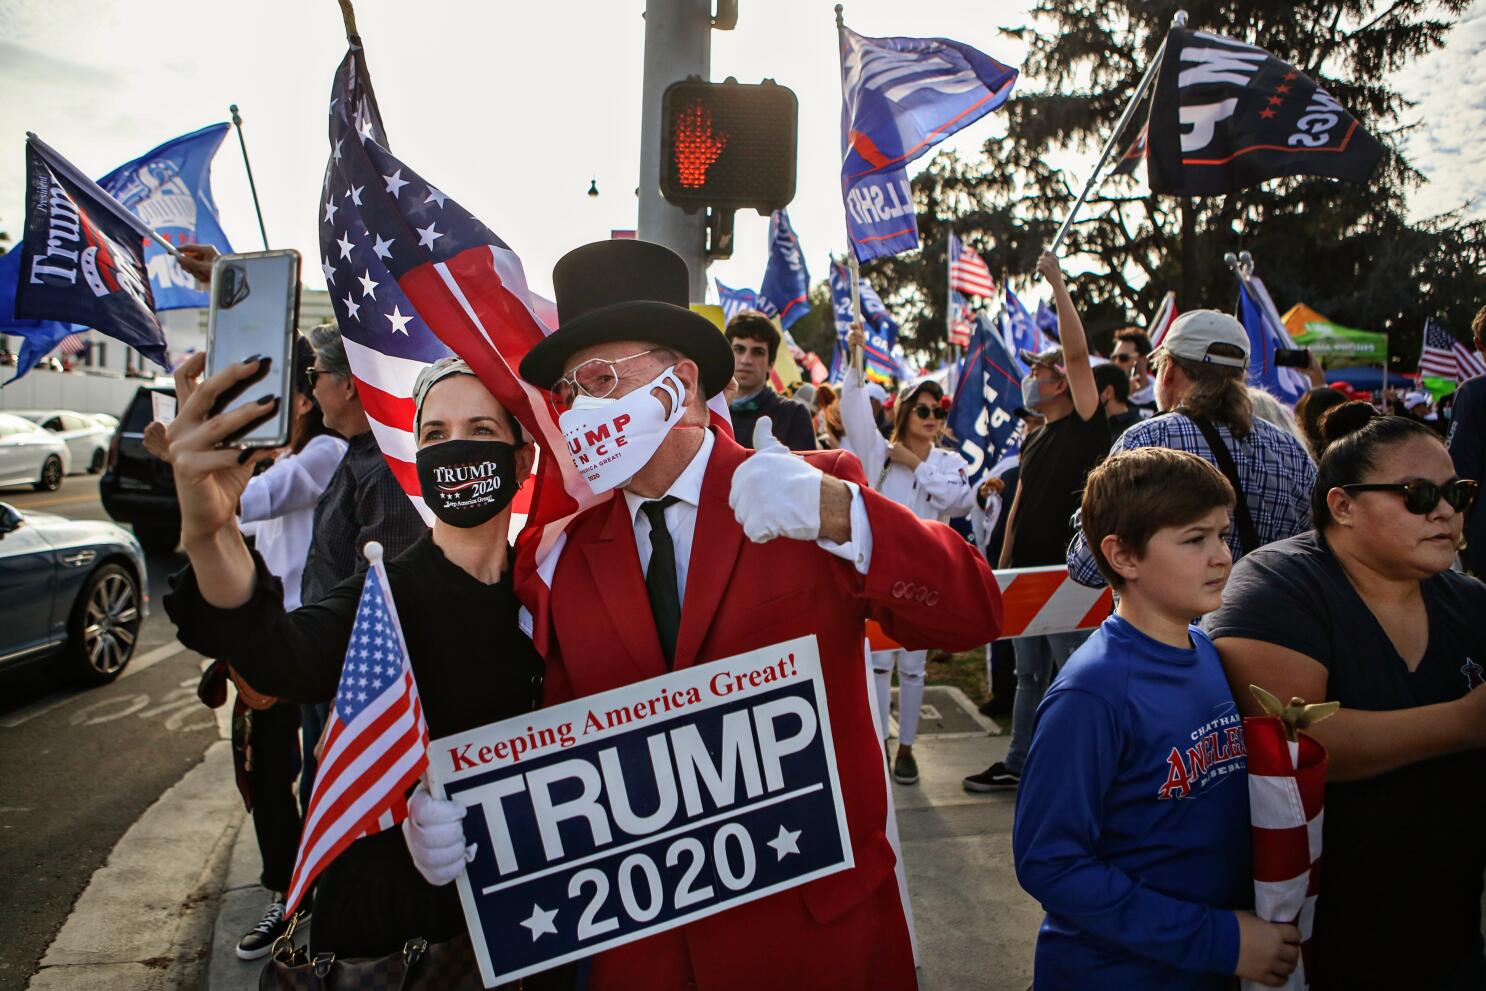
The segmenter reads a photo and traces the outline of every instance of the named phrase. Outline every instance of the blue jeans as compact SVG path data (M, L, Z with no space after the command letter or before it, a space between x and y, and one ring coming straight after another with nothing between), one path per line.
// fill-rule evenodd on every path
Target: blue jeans
M1004 763L1008 770L1020 774L1030 748L1036 709L1053 678L1070 656L1093 632L1085 630L1013 640L1017 688L1014 702L1010 747Z

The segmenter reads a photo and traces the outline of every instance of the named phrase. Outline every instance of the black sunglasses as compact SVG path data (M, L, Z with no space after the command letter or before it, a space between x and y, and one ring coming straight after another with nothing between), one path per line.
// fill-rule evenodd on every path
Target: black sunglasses
M933 406L926 404L919 403L913 407L913 412L921 419L928 419L932 417L936 419L943 419L947 418L947 412L942 406L936 405Z
M1442 498L1455 512L1464 512L1473 502L1477 493L1478 484L1475 480L1459 479L1442 485L1426 480L1416 480L1405 483L1364 483L1339 486L1347 493L1374 491L1396 492L1403 495L1405 510L1417 515L1425 515L1433 511Z
M1136 360L1136 356L1129 353L1118 353L1113 355L1111 360L1117 363L1123 364L1133 362Z
M305 370L305 374L311 389L315 388L318 377L324 370L309 365Z

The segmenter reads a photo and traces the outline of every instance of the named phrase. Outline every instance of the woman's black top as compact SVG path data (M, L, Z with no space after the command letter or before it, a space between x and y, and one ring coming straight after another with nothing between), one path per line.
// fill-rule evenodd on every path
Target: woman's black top
M386 565L388 581L401 624L430 737L436 739L530 711L540 703L543 666L534 648L517 627L518 605L508 573L499 583L486 586L455 564L451 564L427 535ZM362 588L364 571L334 587L323 599L285 614L279 582L255 553L256 581L250 601L234 610L215 609L202 598L190 566L174 577L164 604L184 645L207 656L226 658L256 690L290 700L311 701L335 697ZM313 952L330 951L341 957L376 957L400 951L406 940L417 935L436 942L465 933L466 927L454 884L434 888L416 872L400 829L393 828L356 841L326 868L317 884L311 940Z
M1325 796L1321 883L1316 909L1309 973L1314 991L1336 988L1432 988L1481 953L1481 896L1486 857L1486 750L1473 750L1414 763L1365 780L1328 784ZM1319 533L1313 531L1261 547L1235 564L1221 607L1203 623L1213 640L1234 636L1272 643L1302 653L1328 668L1327 697L1347 708L1375 711L1396 710L1452 701L1481 684L1486 670L1486 584L1450 570L1420 582L1429 622L1429 645L1419 665L1411 672Z

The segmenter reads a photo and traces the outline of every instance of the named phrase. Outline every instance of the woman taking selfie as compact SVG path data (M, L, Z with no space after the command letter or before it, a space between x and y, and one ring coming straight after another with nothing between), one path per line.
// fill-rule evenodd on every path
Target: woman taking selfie
M432 532L385 565L431 739L531 711L541 699L542 664L528 639L519 632L509 562L510 499L532 466L533 453L513 419L461 360L446 357L421 372L414 389L417 469L425 499L436 518ZM196 385L203 362L197 357L175 374L182 407L166 433L181 506L183 543L192 564L177 577L165 603L182 643L210 656L226 657L255 690L287 699L321 699L335 696L365 574L348 579L315 604L285 613L277 581L244 543L233 514L260 452L239 463L239 451L216 444L263 412L250 406L214 417L207 414L220 392L256 371L253 362L231 367ZM399 953L408 939L421 936L433 945L468 938L456 888L446 883L463 865L447 865L438 887L426 880L428 865L415 865L402 832L393 828L358 840L326 867L317 884L310 953L331 952L338 958L380 958ZM469 468L500 483L472 498L467 489L445 494L437 480L442 470ZM427 797L419 790L410 807L415 822ZM562 987L567 975L547 975ZM458 831L458 820L438 824Z
M1235 565L1223 606L1203 624L1215 643L1241 709L1257 713L1251 683L1281 698L1340 701L1340 712L1309 730L1328 750L1322 867L1307 974L1312 989L1479 989L1486 985L1480 910L1486 843L1486 691L1480 691L1486 651L1486 584L1450 569L1478 483L1457 478L1441 438L1422 423L1375 413L1367 403L1348 402L1321 418L1324 449L1311 505L1316 530L1254 550Z
M845 447L860 456L867 479L879 493L911 509L920 519L943 521L970 514L975 496L966 476L967 463L960 455L938 446L948 417L948 404L938 383L925 379L908 384L898 393L891 439L884 439L877 429L865 388L850 371L845 377L839 402ZM899 675L899 748L892 766L893 778L901 784L914 784L919 776L913 749L922 701L928 651L896 648L871 652L881 734L887 739L891 679L895 665ZM851 347L861 347L866 343L862 331L854 330L847 340Z

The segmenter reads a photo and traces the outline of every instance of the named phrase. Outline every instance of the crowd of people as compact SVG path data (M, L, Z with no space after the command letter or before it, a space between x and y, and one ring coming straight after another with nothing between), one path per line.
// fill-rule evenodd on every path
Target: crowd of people
M286 928L284 896L304 800L366 573L357 549L378 540L432 738L808 633L818 637L853 867L526 980L527 988L915 988L913 955L889 837L887 778L909 788L920 778L914 748L930 651L986 650L991 711L1012 719L1007 755L963 782L967 791L1016 793L1013 852L1020 884L1045 907L1035 959L1036 988L1225 988L1236 977L1279 987L1302 961L1312 988L1486 988L1480 912L1486 796L1486 595L1486 515L1472 506L1486 448L1486 379L1463 384L1447 427L1432 406L1384 410L1320 385L1291 409L1248 385L1249 337L1234 317L1203 309L1182 314L1156 348L1135 328L1117 333L1108 360L1094 354L1055 256L1038 261L1057 304L1058 348L1024 353L1020 449L974 481L946 426L953 398L931 377L889 391L852 374L784 397L768 384L782 338L774 320L743 311L720 334L687 308L685 263L657 244L619 240L576 248L553 271L561 326L523 358L520 376L553 396L565 429L623 414L649 432L588 484L615 495L573 522L530 636L518 627L509 500L536 456L534 441L463 360L449 357L424 369L413 392L418 473L475 464L504 482L476 506L450 506L426 483L427 527L378 452L335 327L317 327L300 346L295 440L285 452L222 450L220 440L263 414L260 406L212 415L214 398L257 371L252 361L203 379L203 355L177 369L178 417L145 438L174 468L189 561L164 602L183 643L214 659L239 688L234 735L272 901L238 953L259 960ZM443 945L468 939L454 881L470 859L461 806L418 787L402 827L356 840L318 879L310 950L346 959L395 955L412 936ZM1250 683L1284 699L1339 700L1341 712L1309 730L1330 754L1318 898L1303 921L1256 917L1242 717L1259 713ZM1054 567L1116 593L1115 612L1097 628L999 641L1003 612L992 568ZM705 399L725 394L732 433L719 429ZM898 681L896 751L891 746L891 684ZM771 953L747 949L748 933L768 933ZM1486 308L1472 329L1486 344Z

